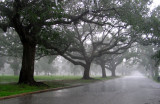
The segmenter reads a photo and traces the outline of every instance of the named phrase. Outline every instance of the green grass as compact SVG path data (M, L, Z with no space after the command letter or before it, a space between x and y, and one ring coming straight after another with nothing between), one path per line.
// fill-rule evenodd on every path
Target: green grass
M5 82L17 82L19 77L17 76L0 76L0 83Z
M151 78L152 80L158 83L160 83L160 80L159 82L158 77L155 77Z
M50 88L54 88L67 86L67 85L59 83L55 83L47 82L45 83L51 87L37 86L31 86L23 84L22 85L14 84L0 84L0 97L2 97L12 95L20 94L30 92L42 90Z
M45 81L60 80L78 80L82 78L81 76L36 76L34 77L36 81ZM18 78L20 77L17 76L0 76L0 83L9 82L7 83L18 82ZM106 78L96 77L93 78L98 79L106 79ZM107 79L112 78L110 77L106 77L108 78Z
M81 76L35 76L35 80L38 80L36 81L41 80L76 80L81 78Z
M12 82L18 82L18 78L20 77L16 76L0 76L0 97L2 97L12 95L24 93L29 92L37 91L39 90L48 89L48 88L48 87L41 87L43 86L39 87L26 85L19 85L15 83ZM71 82L69 81L72 80L77 80L81 78L80 76L35 76L35 80L38 81L42 81L50 87L49 88L55 88L67 86L69 86L68 82L67 81ZM8 84L3 84L3 83L7 83ZM67 82L64 82L65 80ZM62 81L63 79L64 81Z
M45 81L58 80L72 80L70 79L75 80L82 78L81 77L81 76L35 76L35 80L38 81ZM18 78L20 77L16 76L0 76L0 83L3 83L8 82L9 83L14 82L18 82Z
M21 85L19 85L15 83L10 83L11 82L17 82L18 80L18 76L0 76L0 97L2 97L12 95L20 94L30 92L41 90L47 89L50 88L55 88L69 86L73 85L80 84L90 83L102 80L108 80L113 78L111 77L104 78L96 77L94 79L90 80L85 80L81 79L81 76L35 76L35 80L44 82L46 84L50 86L48 87L40 86L36 87L38 86ZM9 82L9 83L3 84L1 83L4 82Z

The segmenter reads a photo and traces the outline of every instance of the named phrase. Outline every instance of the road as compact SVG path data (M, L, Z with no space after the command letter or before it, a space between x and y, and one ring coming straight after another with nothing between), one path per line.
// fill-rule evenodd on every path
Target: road
M142 76L129 76L121 78L105 81L94 83L87 85L84 86L67 89L60 90L56 91L52 91L43 93L29 95L21 97L14 98L0 101L0 104L160 104L160 84L157 83L149 79Z

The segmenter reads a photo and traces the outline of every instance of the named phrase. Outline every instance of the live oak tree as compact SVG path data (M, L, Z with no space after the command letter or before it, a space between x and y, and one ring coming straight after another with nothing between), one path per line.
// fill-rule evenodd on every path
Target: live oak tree
M159 66L157 62L158 62L157 57L153 55L157 52L158 52L159 48L153 45L151 46L145 46L139 45L139 49L138 53L139 55L137 56L139 56L137 61L141 64L147 69L145 70L149 72L148 73L152 78L156 78L156 80L159 75L159 70L158 66Z
M160 12L160 6L159 6L153 10L151 14L151 21L152 23L150 27L151 27L152 31L151 33L154 35L151 37L155 37L157 39L154 39L154 41L149 42L153 44L157 47L160 47L160 40L159 42L160 38L160 19L159 21L160 15L159 16ZM155 52L152 58L152 60L153 58L156 64L156 66L159 66L160 62L160 50L156 51L158 52ZM158 71L157 72L158 74Z
M96 63L96 64L101 66L102 72L102 78L108 77L106 75L106 69L110 70L112 72L112 76L115 76L115 71L114 70L116 69L116 65L114 64L118 64L117 65L121 63L119 62L120 63L115 62L117 57L122 56L121 54L108 54L104 55L100 57L95 58L94 63Z
M83 22L80 24L74 25L70 28L73 28L75 32L74 41L70 46L68 49L62 56L71 62L76 65L80 65L85 68L84 69L83 79L90 79L90 75L89 74L90 70L90 66L93 60L97 57L99 57L105 54L117 54L122 53L131 46L134 41L135 40L137 35L135 31L134 32L131 28L127 28L127 26L124 27L120 21L115 21L111 19L108 21L112 21L112 24L108 24L104 26L100 27L100 26Z
M96 64L101 66L102 72L102 78L106 78L107 76L106 75L106 71L105 64L109 61L111 60L109 56L110 55L103 55L103 56L95 58L95 60L93 62Z
M127 62L126 63L130 66L137 64L138 64L142 65L145 69L146 70L145 74L146 72L150 77L155 78L157 78L159 75L159 70L158 66L159 66L157 62L158 62L157 58L158 57L153 55L158 52L159 48L153 44L151 45L144 46L140 44L137 44L136 47L133 47L132 50L134 57L132 58L133 59ZM149 44L151 43L146 43Z
M35 54L37 46L42 45L41 49L44 49L44 47L48 49L53 49L61 53L61 54L66 50L66 46L62 45L64 41L58 41L58 46L55 42L55 40L57 44L57 34L59 38L59 34L64 34L62 29L58 30L56 28L58 23L59 24L69 24L77 22L80 19L84 16L89 13L88 9L80 14L74 15L66 15L68 9L66 9L65 13L62 7L65 7L65 5L61 5L62 3L60 2L48 0L4 0L6 1L1 1L0 6L0 16L1 14L0 23L0 28L4 29L2 30L7 32L7 28L13 28L17 33L20 39L23 46L23 50L22 67L19 79L19 83L34 84L36 84L33 77L34 67ZM58 50L59 46L63 51ZM49 40L53 42L48 42ZM68 4L70 3L66 3L64 4Z
M75 34L74 41L75 43L71 44L68 51L63 55L61 55L76 65L80 65L84 67L84 73L83 77L84 79L88 79L90 78L89 73L90 69L90 65L94 58L98 56L100 56L104 54L115 53L119 51L120 50L121 52L121 46L125 46L129 47L133 41L139 34L137 33L142 32L142 31L145 26L146 25L142 25L144 21L143 17L147 16L148 9L147 6L150 2L150 0L146 1L142 1L118 0L100 1L95 3L95 1L94 0L90 1L82 1L84 0L77 2L77 1L70 3L77 4L75 5L69 5L74 8L76 5L77 9L75 10L69 11L70 9L67 11L73 14L77 14L80 12L87 13L89 10L89 14L84 16L78 20L81 22L72 24L72 29L74 29L76 36ZM97 38L98 34L102 34L101 33L103 34L102 38ZM86 23L90 23L87 27L82 25L86 25ZM99 25L97 27L95 26L94 28L93 23L97 25ZM130 44L126 45L125 41L129 43ZM133 39L132 42L130 41L131 37ZM91 2L92 5L87 5ZM102 47L108 48L103 50L104 49ZM90 41L90 44L86 43ZM115 33L112 31L116 30ZM96 28L99 26L99 30L98 28ZM123 42L125 43L124 45Z
M105 64L105 68L106 68L111 71L113 77L117 76L116 75L116 70L117 66L123 62L123 59L126 59L126 61L132 58L137 56L135 53L131 52L125 52L125 53L117 55L113 55L109 58L111 58L110 61L109 61Z
M100 57L97 57L95 60L95 62L96 64L101 66L102 70L102 77L106 77L106 74L105 69L107 69L111 71L113 77L117 76L116 75L115 70L116 72L116 67L123 62L123 59L129 60L130 58L138 56L135 54L137 53L130 52L126 49L125 48L124 53L118 54L107 54Z
M17 33L19 37L23 47L22 66L19 79L19 83L33 84L33 85L37 84L33 78L34 66L35 55L37 46L39 47L40 45L48 49L53 49L62 55L70 44L63 44L67 41L57 41L58 39L54 37L59 37L59 35L62 35L69 33L64 33L62 28L57 29L60 24L72 24L70 23L76 24L80 21L84 21L90 23L94 23L100 25L106 24L110 24L110 22L105 22L107 18L105 16L114 18L116 17L123 21L129 25L134 25L135 30L137 28L136 24L142 22L141 19L135 19L136 16L138 18L145 14L146 9L145 8L149 0L143 1L138 1L136 0L131 2L131 0L121 1L113 0L107 1L101 1L97 0L97 3L92 3L91 0L83 1L80 2L76 0L75 1L69 0L71 1L63 1L57 2L57 0L53 1L49 0L6 0L0 3L0 16L1 14L0 23L0 28L7 32L7 28L13 28ZM101 17L101 21L97 21L97 17ZM54 45L55 41L59 43L59 45ZM69 10L69 6L74 8L70 9ZM63 35L62 37L65 40ZM88 5L93 4L95 5Z
M60 4L55 5L57 4L53 1L47 0L4 0L6 1L0 3L0 13L1 17L0 22L0 28L1 28L5 31L7 31L7 28L13 28L17 33L19 37L23 47L23 51L22 66L19 79L19 83L23 83L36 85L37 84L34 79L33 75L34 69L34 64L36 49L38 44L41 45L45 46L49 46L49 48L56 49L57 51L57 47L54 47L53 43L48 43L49 40L57 39L54 37L59 37L59 34L66 34L59 31L56 27L53 27L53 25L64 23L68 24L72 22L71 21L67 22L67 19L65 22L65 18L62 18L63 14L63 10ZM47 35L42 33L48 33ZM54 28L54 32L52 29ZM50 37L49 35L50 32Z

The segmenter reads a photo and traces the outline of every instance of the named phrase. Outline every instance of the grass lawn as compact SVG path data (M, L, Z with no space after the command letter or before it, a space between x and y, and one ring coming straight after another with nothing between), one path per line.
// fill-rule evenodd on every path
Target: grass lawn
M94 82L101 80L107 80L111 79L111 77L105 78L101 78L97 77L93 80L84 80L80 78L82 77L78 76L35 76L35 78L37 81L41 81L50 86L48 87L41 86L36 87L36 86L23 85L19 85L15 83L6 83L6 84L2 82L17 82L18 80L18 76L0 76L0 97L2 97L12 95L20 94L30 92L41 90L52 88L55 88L69 86L78 84L82 84Z
M68 80L72 79L73 80L79 79L82 77L80 76L36 76L34 77L36 81L45 81L58 80ZM20 77L16 76L0 76L0 83L5 83L5 82L9 83L14 82L18 82L18 78Z
M14 83L10 84L0 84L0 97L2 97L6 96L19 94L24 93L36 91L41 90L52 88L55 88L67 86L67 84L57 83L53 82L55 83L45 82L48 86L49 84L49 87L39 86L31 86L27 85L23 84L25 85L21 84L23 85L12 84Z

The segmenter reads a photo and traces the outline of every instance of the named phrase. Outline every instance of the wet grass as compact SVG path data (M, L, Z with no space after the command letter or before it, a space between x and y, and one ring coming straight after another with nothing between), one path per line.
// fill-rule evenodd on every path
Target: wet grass
M36 76L34 77L36 81L45 81L58 80L68 80L73 79L71 80L76 80L82 78L79 76ZM18 82L18 78L20 77L17 76L0 76L0 83L3 83L8 82L6 83Z
M58 83L54 83L46 82L44 83L50 86L49 87L41 86L31 86L23 84L20 85L12 83L13 84L0 84L0 97L8 96L13 95L25 93L30 92L42 90L51 88L55 88L69 86L66 84Z
M160 79L159 81L157 77L153 77L152 80L158 83L160 83Z
M35 80L38 80L36 81L41 80L48 80L46 81L51 80L76 80L81 78L81 76L35 76Z
M0 76L0 83L6 82L10 82L8 83L13 82L17 82L19 77L17 76Z
M8 96L13 95L20 94L24 93L37 91L51 88L55 88L69 86L83 84L96 82L101 80L105 80L114 79L111 77L104 78L96 77L93 79L89 80L85 80L83 79L79 76L35 76L35 79L38 81L40 81L48 85L50 87L40 86L32 86L21 84L23 85L19 85L14 82L17 82L18 80L18 76L0 76L0 82L9 82L10 83L3 84L1 83L0 86L0 97Z
M82 78L81 76L36 76L34 77L36 81L46 81L61 80L78 80ZM0 76L0 83L7 83L18 82L18 78L20 77L17 76ZM99 77L92 77L95 79L101 79L99 80L105 79L103 80L108 79L109 79L113 77L102 78L98 76ZM84 83L86 81L87 82L87 80L84 80ZM92 81L93 80L88 80L88 81ZM82 79L81 81L83 81Z

